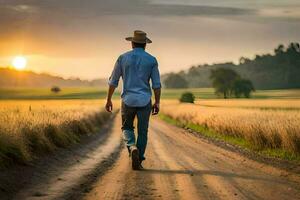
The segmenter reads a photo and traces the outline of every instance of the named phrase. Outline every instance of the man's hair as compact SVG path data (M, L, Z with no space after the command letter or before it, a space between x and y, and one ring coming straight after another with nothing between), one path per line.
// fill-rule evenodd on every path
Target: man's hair
M140 43L132 42L132 47L135 48L141 48L145 49L146 45L146 43Z

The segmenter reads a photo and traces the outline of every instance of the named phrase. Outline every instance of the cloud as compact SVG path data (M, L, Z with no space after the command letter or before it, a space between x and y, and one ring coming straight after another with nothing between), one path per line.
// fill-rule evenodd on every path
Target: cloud
M6 6L6 8L16 12L30 13L34 13L37 12L37 8L34 6L27 5L23 4L19 4L19 5L10 6Z
M152 4L148 1L128 0L91 0L87 1L77 0L59 0L61 1L53 0L31 0L27 1L15 0L6 1L6 2L4 7L13 9L17 11L32 11L36 8L40 8L41 12L47 15L51 15L53 17L58 16L55 14L59 14L59 16L86 17L92 17L104 15L177 15L238 15L248 13L253 11L253 10L241 8L226 7L191 5L166 5Z
M96 49L95 40L98 37L108 37L112 36L121 29L126 30L124 26L131 27L136 24L137 19L143 17L153 17L157 18L175 16L238 16L252 13L253 10L234 8L203 6L175 5L164 5L152 4L148 1L132 0L89 0L89 1L75 0L0 0L0 25L5 28L0 30L0 55L9 55L19 51L24 51L29 54L49 54L57 56L62 55L67 56L78 55L85 56L94 49ZM128 18L132 19L125 22L119 19ZM151 22L147 22L147 26L152 26ZM79 50L83 48L87 50Z

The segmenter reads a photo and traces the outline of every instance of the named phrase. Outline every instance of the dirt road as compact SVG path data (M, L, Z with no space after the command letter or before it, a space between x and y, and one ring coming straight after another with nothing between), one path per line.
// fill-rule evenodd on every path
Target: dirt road
M296 174L251 160L239 154L217 146L192 134L187 131L162 122L156 117L152 118L149 130L149 141L146 155L147 159L144 164L145 170L141 171L132 171L129 157L126 148L120 148L121 141L120 114L103 127L99 133L88 138L80 144L68 149L62 149L54 154L40 160L31 166L2 171L0 175L0 199L14 199L18 200L33 199L51 200L56 199L81 199L92 200L115 199L182 199L192 200L211 199L215 200L224 199L245 199L256 200L260 199L285 200L300 200L300 175Z
M112 168L93 185L93 189L83 198L87 200L104 199L185 199L190 200L197 199L212 199L216 200L221 199L248 199L252 200L265 199L279 200L288 199L300 199L300 180L299 175L294 174L263 164L248 159L243 156L208 143L184 130L167 124L157 119L152 119L149 134L149 142L146 155L147 159L144 164L145 170L141 171L131 171L127 150L123 149L120 156Z

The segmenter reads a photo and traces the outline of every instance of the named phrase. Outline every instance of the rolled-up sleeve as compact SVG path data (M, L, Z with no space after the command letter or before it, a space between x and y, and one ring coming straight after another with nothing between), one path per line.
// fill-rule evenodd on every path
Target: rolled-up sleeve
M161 88L160 74L159 72L157 60L155 58L155 63L152 69L151 75L152 89L157 89Z
M122 72L120 63L121 61L121 57L119 57L115 64L114 68L108 82L109 85L112 86L117 87L119 82L120 76L121 78Z

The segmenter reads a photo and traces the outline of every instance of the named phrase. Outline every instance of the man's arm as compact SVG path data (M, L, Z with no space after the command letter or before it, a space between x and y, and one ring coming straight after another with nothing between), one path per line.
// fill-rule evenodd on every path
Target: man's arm
M108 112L112 112L113 108L112 100L112 96L115 90L115 87L111 85L110 84L108 91L106 106L105 107Z
M110 77L108 82L109 86L108 90L107 101L105 107L108 112L112 112L113 108L112 100L111 99L116 87L118 86L119 80L122 73L121 72L120 60L121 58L119 56L118 60L117 60L112 73Z
M160 76L158 68L158 64L156 60L155 59L155 64L152 70L151 75L152 88L154 92L155 100L155 101L152 107L152 114L154 115L158 114L160 106L161 87Z

